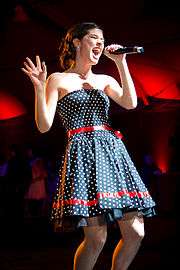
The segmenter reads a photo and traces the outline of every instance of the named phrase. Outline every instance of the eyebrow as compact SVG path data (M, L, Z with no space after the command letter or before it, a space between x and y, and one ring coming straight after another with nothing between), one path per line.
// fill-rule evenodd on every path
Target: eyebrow
M98 38L100 37L96 34L90 33L89 36L94 36ZM103 37L99 39L101 39L101 40L105 41L105 39Z

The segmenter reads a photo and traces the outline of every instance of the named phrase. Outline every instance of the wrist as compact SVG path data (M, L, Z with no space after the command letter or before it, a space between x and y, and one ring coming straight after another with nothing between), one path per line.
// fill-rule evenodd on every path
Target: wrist
M37 98L44 98L45 96L45 87L34 87L35 91L35 96L36 94Z
M44 83L38 85L34 85L35 92L39 93L43 93L44 95L45 91L45 88L46 84Z
M122 59L124 60L118 61L116 59L115 63L118 69L121 70L127 70L128 68L127 62L126 59Z

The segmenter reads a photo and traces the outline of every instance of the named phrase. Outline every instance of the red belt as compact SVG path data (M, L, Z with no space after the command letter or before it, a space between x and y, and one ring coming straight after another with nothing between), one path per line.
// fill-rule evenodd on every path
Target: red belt
M90 126L78 128L73 130L69 130L67 133L68 137L70 137L75 134L81 133L82 132L86 132L100 130L108 130L113 131L116 136L121 139L122 139L123 136L120 131L112 129L110 126L104 125L100 125L98 126Z

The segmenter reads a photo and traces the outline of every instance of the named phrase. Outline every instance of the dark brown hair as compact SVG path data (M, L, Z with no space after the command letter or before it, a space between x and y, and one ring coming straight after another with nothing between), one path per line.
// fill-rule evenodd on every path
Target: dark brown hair
M88 31L95 28L97 29L101 29L102 30L98 25L92 22L85 22L77 24L76 24L70 28L67 32L65 36L62 40L60 44L59 50L60 54L59 58L60 62L60 65L63 70L66 70L72 66L75 60L76 52L73 42L73 39L78 38L80 41L87 33L88 35Z

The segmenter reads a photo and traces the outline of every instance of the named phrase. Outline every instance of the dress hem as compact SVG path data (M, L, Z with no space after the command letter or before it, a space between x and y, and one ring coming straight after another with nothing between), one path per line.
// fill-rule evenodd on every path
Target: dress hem
M54 226L55 231L58 232L63 232L74 231L80 228L85 227L97 226L110 225L117 222L118 220L127 221L129 218L130 220L129 216L125 217L124 215L128 213L136 212L138 217L148 217L146 218L152 217L156 215L155 207L150 207L152 208L147 208L140 210L135 208L119 209L111 209L104 213L95 216L87 217L79 215L65 216L61 219L57 219L53 218L51 221ZM132 214L131 217L132 219Z

